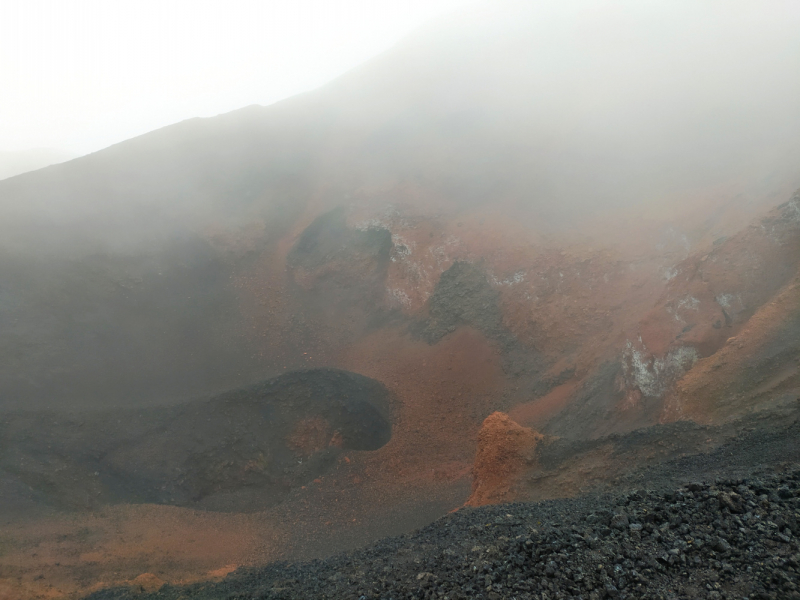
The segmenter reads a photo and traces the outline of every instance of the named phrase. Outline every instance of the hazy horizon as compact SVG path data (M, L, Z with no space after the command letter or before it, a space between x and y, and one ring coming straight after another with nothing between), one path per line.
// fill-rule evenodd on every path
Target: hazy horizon
M125 3L36 1L11 0L0 5L0 102L0 152L17 152L50 148L72 156L87 154L162 127L191 118L215 116L253 104L267 105L318 87L384 51L412 31L443 13L470 4L471 0L409 0L405 2L342 0L334 3L309 0L291 3L241 1L222 5L182 1Z

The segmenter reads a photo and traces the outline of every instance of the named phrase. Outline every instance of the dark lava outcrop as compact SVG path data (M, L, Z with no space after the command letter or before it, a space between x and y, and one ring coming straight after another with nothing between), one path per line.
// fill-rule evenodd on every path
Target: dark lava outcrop
M0 477L5 494L0 497L0 504L13 505L15 498L6 491L17 489L31 500L68 508L90 508L111 502L159 503L222 510L260 510L279 502L292 490L324 474L343 451L372 451L384 446L392 436L390 394L380 382L359 375L329 368L295 372L206 400L199 400L170 407L61 413L43 411L6 413L0 417Z

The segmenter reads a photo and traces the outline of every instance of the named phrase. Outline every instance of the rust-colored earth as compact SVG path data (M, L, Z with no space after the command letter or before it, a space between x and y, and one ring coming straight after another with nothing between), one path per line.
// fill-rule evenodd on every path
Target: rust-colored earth
M572 424L587 421L582 411L595 410L596 435L684 419L713 425L793 399L799 388L797 335L800 329L797 273L800 220L793 221L799 195L790 202L757 218L754 225L709 248L702 245L665 273L663 255L569 247L560 251L522 243L513 234L492 233L481 215L463 216L445 225L420 217L391 229L393 247L382 302L397 315L379 326L368 324L373 316L341 287L324 288L347 302L327 315L314 311L308 296L342 272L335 262L315 271L305 270L296 288L284 265L293 243L313 219L307 218L236 277L244 313L264 353L283 363L282 369L325 366L356 372L382 382L392 395L392 439L377 451L343 451L330 471L292 492L281 504L269 510L247 514L211 512L154 504L104 506L90 513L39 512L0 523L0 598L76 598L98 587L123 584L151 590L164 582L179 583L223 576L237 566L260 564L276 559L313 557L366 543L378 536L405 531L459 506L571 495L623 474L632 466L619 460L613 442L601 442L562 461L556 471L543 469L536 459L543 442L570 435ZM501 328L483 321L463 321L432 343L421 328L438 281L458 260L480 263L502 314ZM286 444L300 459L342 444L340 433L321 417L308 417L287 433ZM350 262L347 281L366 277L377 268L373 260ZM645 451L638 455L643 465L676 454L672 451ZM618 364L601 391L598 372L614 361ZM307 320L309 335L298 339L298 316ZM358 232L360 214L347 216L348 228ZM684 362L675 357L681 348L692 355ZM715 442L698 440L698 448L713 448ZM604 404L591 408L601 394L609 395Z
M496 412L486 417L478 436L478 445L473 468L473 480L472 493L466 503L469 507L515 501L515 496L511 491L522 472L535 466L535 446L544 437L529 428L522 427L503 413Z

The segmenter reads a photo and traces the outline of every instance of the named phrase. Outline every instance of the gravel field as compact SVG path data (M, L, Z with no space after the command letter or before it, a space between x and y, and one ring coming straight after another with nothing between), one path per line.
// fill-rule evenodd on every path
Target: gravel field
M403 599L486 599L551 600L571 598L596 599L767 599L800 598L800 469L797 465L782 472L754 471L749 477L690 483L673 490L633 490L617 496L597 496L532 503L523 503L459 510L410 535L389 538L361 550L303 564L276 563L259 569L240 570L221 582L180 587L167 585L151 594L132 588L106 590L90 595L90 600L155 599L298 599L302 598Z

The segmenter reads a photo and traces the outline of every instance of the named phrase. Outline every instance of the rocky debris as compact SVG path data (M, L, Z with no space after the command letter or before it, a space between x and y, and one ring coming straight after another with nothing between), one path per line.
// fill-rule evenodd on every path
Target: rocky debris
M470 506L479 506L490 503L507 502L513 500L512 488L523 469L532 466L535 461L536 444L545 437L529 428L522 427L502 412L494 412L486 418L478 435L478 445L473 470L473 484L472 493L466 504Z
M422 336L430 343L435 343L461 325L469 325L481 331L489 338L512 338L502 325L502 314L499 307L500 293L491 286L484 271L480 267L464 261L456 261L442 274L429 300L430 319L422 332Z
M340 207L317 217L300 235L286 257L287 266L291 270L294 282L307 292L320 285L325 293L334 289L357 287L362 294L370 290L381 296L383 289L382 282L385 276L393 245L390 232L384 228L370 228L363 231L347 227L345 211ZM330 302L329 294L321 293L321 299ZM360 299L354 295L349 301Z
M384 540L366 549L304 564L276 563L263 568L239 570L220 583L162 587L157 593L140 595L136 590L121 588L97 592L88 597L92 600L154 599L203 599L386 598L520 600L598 599L791 599L800 597L800 470L795 467L782 473L752 472L747 478L694 481L674 490L636 490L614 496L589 496L576 499L465 509L443 518L413 534Z
M533 501L589 493L605 493L648 486L673 487L682 483L690 472L697 479L717 477L724 473L728 477L741 477L762 465L800 462L800 403L794 401L779 410L757 412L719 426L700 425L689 421L680 421L647 427L622 435L614 434L592 440L571 440L567 438L546 438L536 446L535 462L520 472L514 488L516 501Z
M421 338L430 344L437 344L446 336L465 326L477 330L486 338L499 346L503 360L503 371L515 378L525 374L532 378L531 392L546 393L559 382L559 378L538 378L544 369L546 362L541 352L531 344L525 343L506 326L501 305L501 294L490 282L484 267L480 264L458 260L442 273L427 303L429 318L412 323L410 329L412 334Z
M166 583L151 573L144 573L131 580L131 586L133 589L137 589L141 592L152 592L157 591Z

